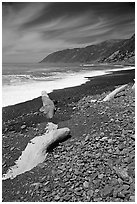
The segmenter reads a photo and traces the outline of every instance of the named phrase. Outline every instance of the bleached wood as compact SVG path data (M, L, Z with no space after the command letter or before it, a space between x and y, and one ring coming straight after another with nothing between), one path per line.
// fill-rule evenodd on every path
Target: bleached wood
M44 162L45 158L46 158L47 152L48 147L57 141L61 141L61 140L66 138L70 132L70 129L66 127L67 128L63 128L57 129L58 127L59 126L52 123L48 123L48 125L46 129L46 134L45 132L42 136L38 136L34 138L30 141L25 149L22 153L22 154L15 163L15 165L11 167L5 175L3 175L3 180L10 179L8 178L13 179L18 175L25 173L25 172L29 171L35 167L40 163Z
M123 85L117 88L109 94L103 99L104 102L109 101L114 98L117 94L124 90L128 85L129 84L124 84L126 85Z
M47 118L53 118L55 107L53 102L49 97L46 91L42 91L42 92L41 96L42 94L42 99L43 105L40 109L40 112L43 112Z

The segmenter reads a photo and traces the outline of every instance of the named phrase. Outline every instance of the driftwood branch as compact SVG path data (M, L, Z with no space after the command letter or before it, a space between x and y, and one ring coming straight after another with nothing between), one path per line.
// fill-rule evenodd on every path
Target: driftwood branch
M123 85L117 88L109 94L103 99L104 102L109 101L113 98L120 92L124 90L128 85L129 84L124 84L126 85Z
M8 178L12 179L16 177L16 176L26 172L27 171L29 171L35 167L40 163L44 162L45 159L47 154L47 150L49 146L56 142L62 141L62 140L67 138L70 132L70 129L66 127L67 128L63 128L57 129L58 127L59 126L52 123L48 123L46 130L46 133L41 136L38 136L34 138L30 141L25 149L22 153L22 154L15 163L15 165L11 167L5 175L3 175L3 180L10 179Z
M134 84L132 87L132 90L135 91L135 83ZM134 81L135 82L135 78Z

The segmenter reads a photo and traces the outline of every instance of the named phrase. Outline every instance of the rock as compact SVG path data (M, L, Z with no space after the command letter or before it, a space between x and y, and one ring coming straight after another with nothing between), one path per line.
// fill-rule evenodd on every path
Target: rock
M90 139L90 135L88 135L85 137L85 141L88 141Z
M97 172L95 173L93 173L90 177L91 180L93 180L98 176Z
M90 190L87 192L90 197L92 197L94 193L94 191L92 190Z
M112 186L114 186L118 184L118 180L116 178L112 178L111 183Z
M45 168L45 164L44 163L40 163L39 162L38 167L44 169Z
M56 201L60 200L60 196L58 195L57 194L54 198L55 202Z
M108 139L108 143L110 144L114 142L113 141L112 139Z
M100 180L98 179L93 181L94 187L94 188L98 189L100 186Z
M77 169L75 169L74 172L77 176L78 175L80 174L80 171Z
M111 148L109 150L108 148L108 153L112 154L111 153L113 152Z
M102 201L102 198L94 198L94 202L98 202Z
M61 157L58 155L54 155L54 157L55 159Z
M25 129L26 127L26 125L22 125L21 128L21 129Z
M37 190L42 187L42 185L39 181L38 183L34 183L30 185L35 187L35 190Z
M113 192L113 187L109 185L106 185L102 191L102 196L104 197L111 196Z
M117 198L118 193L117 189L114 189L113 193L113 197L116 198Z
M130 135L130 136L134 141L135 139L135 135Z
M113 167L113 168L118 176L124 180L129 178L127 171L127 169L126 168L118 167L120 168L116 167Z
M120 144L118 147L121 152L124 148L126 146L124 144Z
M16 147L11 147L10 151L14 150L15 148Z
M83 184L84 188L88 188L89 186L89 184L86 180Z
M101 132L100 135L102 137L105 135L104 132Z
M68 201L72 198L71 197L69 194L66 194L63 198L63 200Z
M102 179L104 176L104 174L99 174L98 177L100 179Z
M135 196L130 196L130 200L131 202L135 202Z
M46 91L42 91L41 95L42 93L42 99L43 105L40 109L40 112L44 112L44 114L45 114L47 118L53 118L55 107L53 101L48 97L50 96L48 96Z
M98 101L95 99L91 99L91 101L89 102L94 103Z
M122 199L125 198L125 194L121 192L120 191L117 195L117 197L122 198Z
M46 187L48 186L44 187L43 191L48 192L52 191L51 190L50 187Z
M104 137L100 139L100 141L104 141L108 139L108 137Z
M127 190L131 187L128 185L124 184L122 187L125 192Z
M123 184L123 180L120 178L118 178L118 180L119 184Z

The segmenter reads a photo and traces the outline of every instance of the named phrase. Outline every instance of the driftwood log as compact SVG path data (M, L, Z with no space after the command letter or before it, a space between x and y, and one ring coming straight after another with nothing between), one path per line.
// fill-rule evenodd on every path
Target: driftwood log
M126 85L123 85L117 88L109 94L103 99L104 102L109 101L114 98L117 94L125 89L128 85L129 84L124 84Z
M135 83L132 87L132 90L135 91Z
M43 112L47 118L51 118L49 119L53 118L55 107L53 102L49 97L46 91L42 91L41 96L42 94L42 99L43 105L40 109L40 112Z
M132 90L135 91L135 83L134 84L132 87ZM135 82L135 78L134 81Z
M29 171L35 167L40 163L44 162L45 158L46 158L47 152L48 147L57 141L60 141L68 137L70 130L69 128L65 128L57 129L58 127L59 126L52 123L48 123L45 134L41 135L43 136L38 136L34 138L30 141L25 149L22 153L22 154L19 158L15 163L15 165L11 167L5 175L3 175L3 180L10 179L8 178L12 179L16 177L16 176L26 172Z

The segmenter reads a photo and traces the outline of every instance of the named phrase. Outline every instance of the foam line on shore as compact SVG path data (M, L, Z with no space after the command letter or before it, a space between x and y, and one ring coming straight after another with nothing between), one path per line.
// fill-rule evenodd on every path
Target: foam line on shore
M46 90L47 93L51 93L54 90L62 89L64 88L73 87L86 83L89 79L84 77L88 77L99 76L107 74L106 71L90 71L86 72L74 73L67 76L64 77L66 78L57 79L53 81L37 81L20 85L3 86L2 99L4 100L2 101L3 107L10 105L14 105L18 103L24 102L28 100L31 100L35 98L40 96L41 90Z
M110 74L110 73L115 71L130 70L134 69L134 67L126 67L124 68L120 68L104 70L84 71L79 72L75 73L70 73L72 74L65 75L65 78L57 79L53 81L39 81L31 82L20 85L14 85L8 86L6 85L2 87L2 103L3 107L10 105L13 105L30 100L31 100L40 96L41 90L46 90L47 93L51 93L54 90L62 89L72 87L78 86L84 84L89 80L88 78Z

